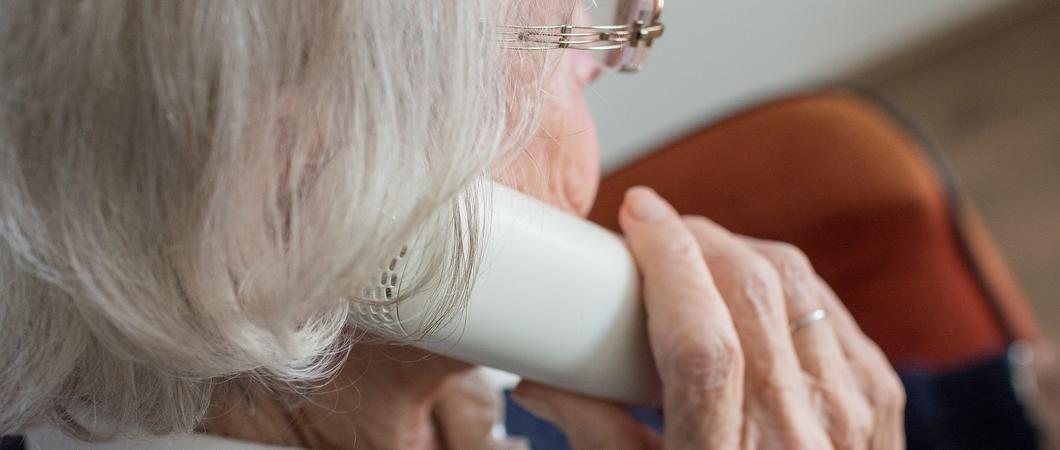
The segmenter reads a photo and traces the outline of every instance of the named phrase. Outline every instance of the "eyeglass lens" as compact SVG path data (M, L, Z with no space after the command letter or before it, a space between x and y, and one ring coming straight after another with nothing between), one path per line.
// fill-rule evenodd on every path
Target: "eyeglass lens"
M660 0L585 0L587 11L594 25L631 25L640 20L645 24L652 24L662 3ZM641 68L651 50L644 42L640 42L635 46L623 46L618 49L600 52L601 63L614 70L623 71L636 71Z

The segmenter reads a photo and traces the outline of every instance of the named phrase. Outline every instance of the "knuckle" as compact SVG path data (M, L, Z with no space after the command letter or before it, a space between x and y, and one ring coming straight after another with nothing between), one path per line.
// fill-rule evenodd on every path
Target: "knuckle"
M836 444L836 449L851 449L862 448L870 441L875 421L875 414L864 400L857 396L857 400L851 400L839 407L839 411L833 419L830 432Z
M876 344L864 337L860 354L863 362L861 364L867 369L870 376L869 384L865 388L865 393L872 405L875 414L893 418L901 418L904 414L907 398L906 392L903 383L894 369Z
M689 338L679 341L670 365L670 371L676 382L686 387L693 387L705 390L715 390L728 384L742 376L744 364L743 353L738 339L733 333L723 332L700 333L701 337L697 339Z
M778 274L774 267L765 259L757 256L752 256L744 261L740 267L740 272L744 280L749 284L753 284L763 288L772 288L778 286L780 281Z
M868 341L867 346L874 357L871 364L880 369L873 372L877 375L870 392L875 403L879 405L879 409L888 413L903 413L906 402L906 391L897 373L887 360L882 351L872 342Z
M876 344L864 337L861 354L864 362L862 364L869 370L872 378L866 388L866 394L873 405L876 413L893 416L901 417L904 413L907 398L903 383L894 369Z
M694 259L701 259L702 255L698 244L692 239L672 239L661 244L657 249L659 256L666 260L674 262L676 264L684 263Z
M742 288L741 295L757 310L764 312L783 309L782 284L778 273L764 258L752 257L738 265L736 272L738 283Z
M906 393L904 388L896 374L892 371L888 369L885 383L881 383L879 396L884 406L885 404L886 413L901 413L904 411L906 402Z
M788 278L811 279L813 272L812 265L808 257L802 250L795 246L787 243L777 242L766 244L769 249L767 251L769 256L774 262L782 276Z
M638 244L634 245L633 249L639 263L659 268L659 272L684 272L685 268L695 264L701 264L705 258L697 240L684 229L668 227L655 236L648 239L640 240Z

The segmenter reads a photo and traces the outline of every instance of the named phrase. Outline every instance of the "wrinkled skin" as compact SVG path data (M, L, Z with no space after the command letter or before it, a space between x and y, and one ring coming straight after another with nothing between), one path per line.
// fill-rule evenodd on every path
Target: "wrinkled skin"
M576 449L621 448L894 449L903 447L902 412L905 397L896 376L879 350L862 333L828 287L816 276L803 255L788 245L736 236L703 218L681 218L666 205L657 221L638 219L633 205L655 194L638 189L628 196L620 219L645 278L645 300L652 346L665 389L666 434L661 436L633 421L620 406L524 382L515 393L526 408L564 429ZM205 431L252 441L323 449L342 448L461 449L526 448L521 442L496 442L489 431L500 418L500 397L473 366L413 349L357 344L339 375L293 411L280 407L261 392L250 392L257 405L253 414L235 412L230 406L242 400L233 392L220 396ZM599 179L599 149L592 119L582 94L600 70L584 52L566 52L547 85L540 134L500 180L570 213L585 216L593 203ZM791 319L819 307L826 308L830 317L791 334L788 324Z
M703 217L682 217L648 188L634 188L628 192L619 219L644 277L644 297L650 340L664 389L663 396L666 431L662 436L633 421L620 406L523 382L516 391L519 403L565 430L575 449L645 449L662 448L757 449L899 449L904 447L903 418L904 394L899 380L881 352L859 329L829 287L814 273L806 257L791 245L737 236ZM792 332L790 321L818 308L826 309L828 317Z

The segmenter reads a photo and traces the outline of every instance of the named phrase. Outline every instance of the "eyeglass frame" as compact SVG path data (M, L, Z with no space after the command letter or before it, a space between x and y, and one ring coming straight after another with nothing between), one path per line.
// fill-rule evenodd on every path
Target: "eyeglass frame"
M503 25L500 30L500 41L506 49L535 51L540 50L569 49L595 51L608 51L621 50L627 47L637 48L642 44L650 49L654 41L664 35L665 25L659 20L664 6L664 0L654 0L654 8L649 16L650 22L646 23L644 19L636 19L631 23L623 25L576 25L572 24L552 25ZM621 72L638 72L641 66L630 66L622 65L617 69ZM640 0L622 0L635 2Z

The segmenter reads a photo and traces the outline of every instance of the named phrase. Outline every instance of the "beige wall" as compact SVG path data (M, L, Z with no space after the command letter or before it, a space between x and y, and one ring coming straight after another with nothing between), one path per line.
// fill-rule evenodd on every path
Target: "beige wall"
M597 118L603 148L605 170L613 168L695 125L758 98L806 84L829 79L943 28L985 13L1013 0L733 0L668 0L663 16L669 30L659 42L644 72L632 77L609 74L586 94Z

